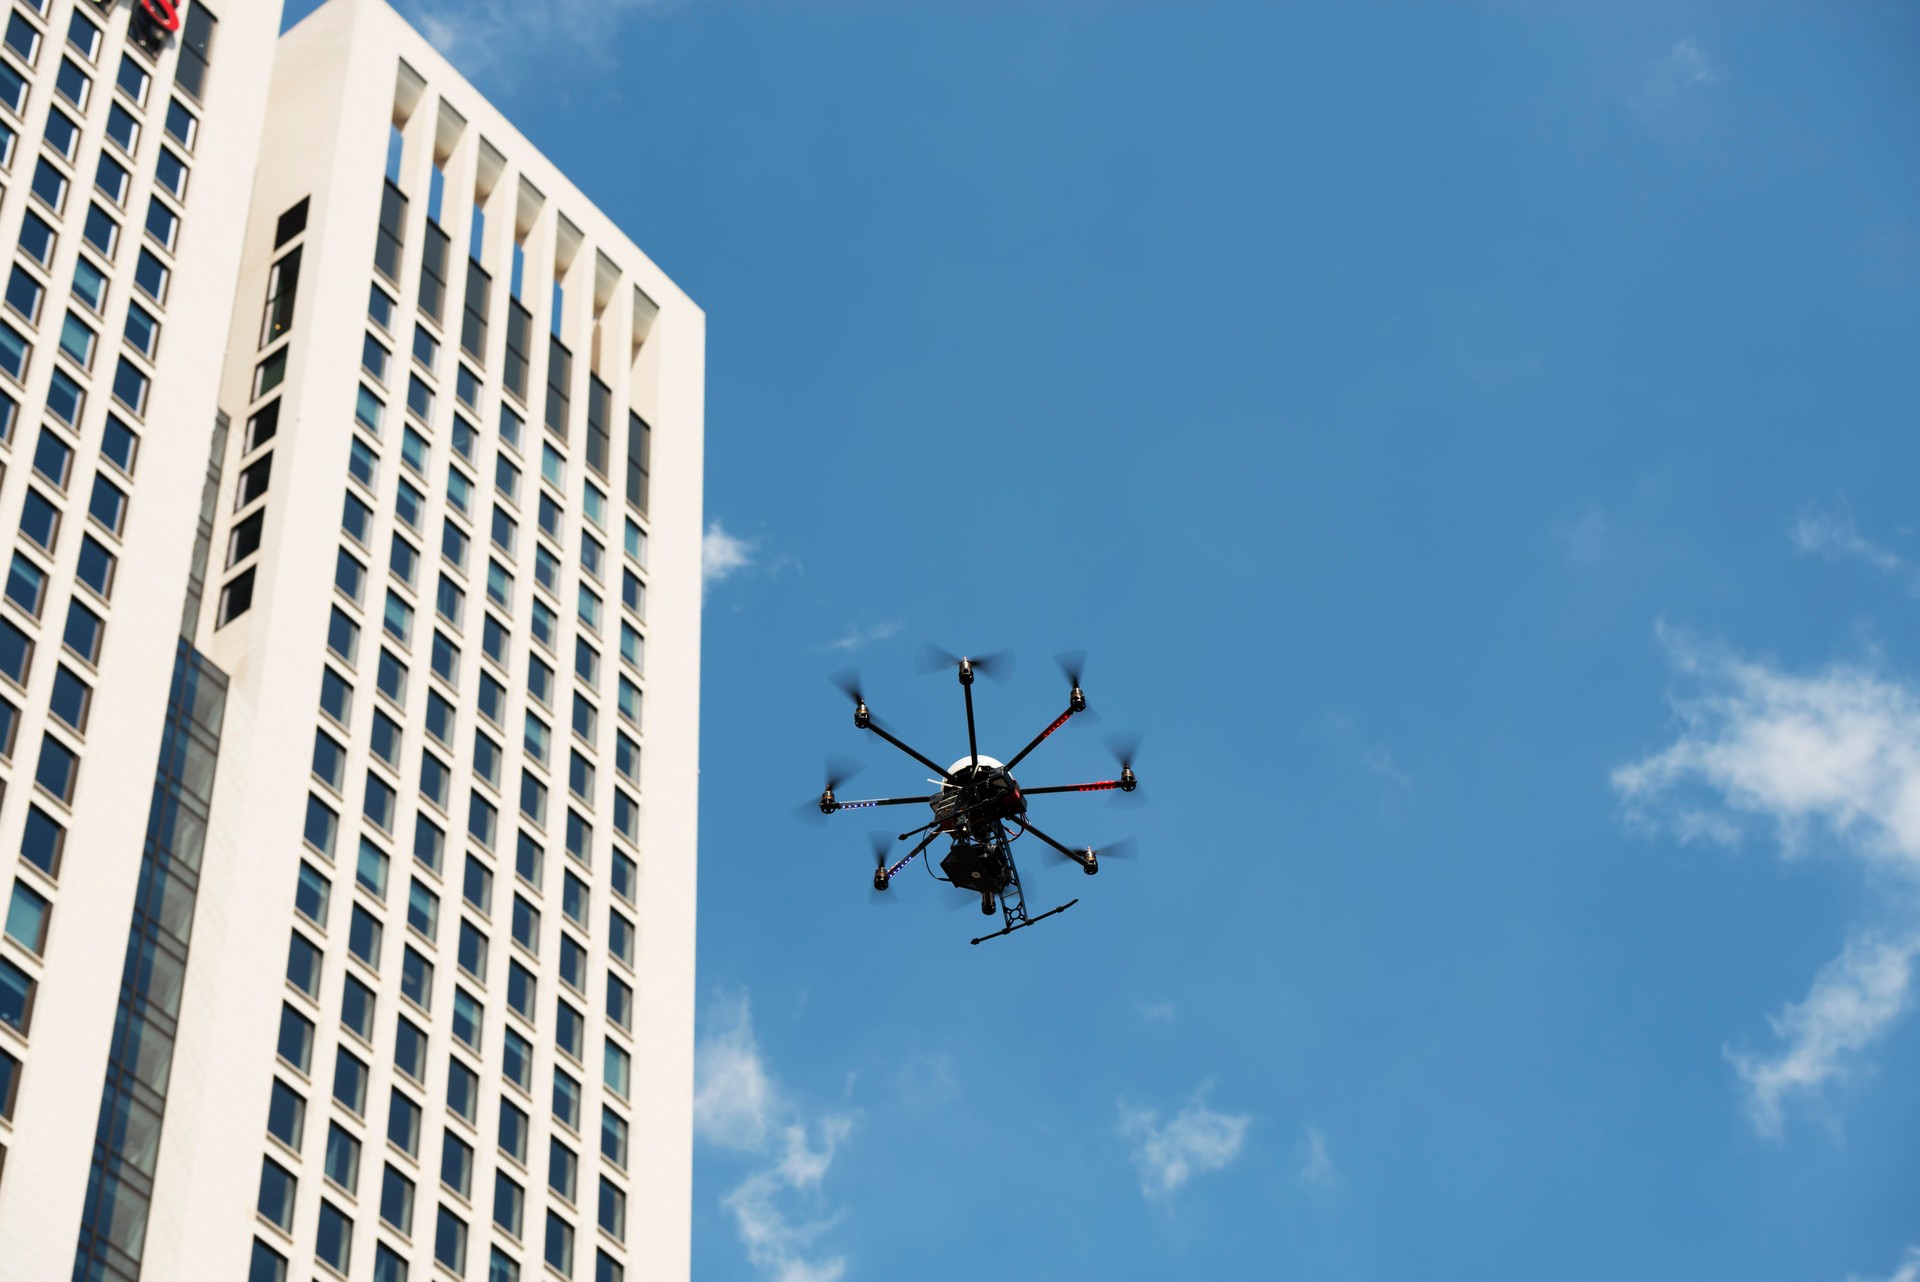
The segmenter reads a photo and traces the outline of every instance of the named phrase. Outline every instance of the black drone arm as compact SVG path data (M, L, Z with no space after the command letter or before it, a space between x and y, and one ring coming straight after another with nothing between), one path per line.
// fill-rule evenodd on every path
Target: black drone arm
M1036 787L1021 787L1020 792L1024 796L1071 793L1086 793L1113 790L1131 790L1124 779L1113 779L1076 784Z
M875 734L904 753L933 771L943 779L951 779L949 772L886 730L874 719L869 715L865 717L856 717L856 725ZM865 708L863 703L859 709L864 712Z
M831 813L841 810L867 808L905 804L927 804L936 799L932 796L920 796L857 800L853 801L834 801L823 804L822 808L825 813Z
M1042 731L1004 766L1010 771L1045 740L1067 723L1072 716L1086 706L1083 698L1075 698L1066 710Z
M1075 850L1067 847L1023 819L1016 820L1024 830L1038 837L1045 843L1067 858L1088 870L1092 867L1092 852L1088 850Z
M962 685L965 702L971 764L977 770L979 764L971 681L966 679L963 671Z
M940 834L937 830L930 833L915 846L903 857L884 871L884 879L889 880L930 845Z

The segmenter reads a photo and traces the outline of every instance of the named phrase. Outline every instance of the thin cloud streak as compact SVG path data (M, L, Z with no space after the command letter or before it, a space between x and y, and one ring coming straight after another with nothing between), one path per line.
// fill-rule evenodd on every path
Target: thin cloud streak
M828 1113L810 1118L784 1094L768 1069L753 1032L750 1007L745 994L728 994L714 1004L696 1046L695 1133L699 1140L757 1159L756 1167L721 1200L732 1217L748 1260L774 1282L839 1282L847 1270L844 1256L821 1256L819 1240L839 1223L839 1213L820 1210L823 1184L839 1148L851 1132L853 1120L848 1114Z
M1846 1078L1853 1061L1894 1026L1911 1003L1913 959L1920 950L1920 920L1914 892L1920 885L1920 689L1866 668L1840 664L1803 676L1662 631L1671 661L1695 692L1675 701L1679 737L1662 751L1615 769L1611 777L1629 823L1671 830L1682 840L1738 844L1756 824L1771 832L1785 857L1797 857L1818 836L1863 867L1893 928L1857 928L1839 956L1819 973L1804 1000L1790 1005L1770 1021L1780 1044L1770 1053L1728 1052L1745 1088L1755 1130L1767 1138L1781 1135L1786 1104Z
M669 13L681 6L677 0L546 0L536 7L510 0L397 0L397 7L445 57L471 78L486 75L516 81L535 67L565 58L576 75L583 59L591 66L609 70L615 65L610 51L619 27L636 15Z
M1302 1182L1313 1187L1330 1188L1338 1184L1339 1178L1330 1156L1324 1135L1318 1128L1309 1126L1306 1131L1306 1157L1299 1176Z
M1197 1174L1225 1169L1240 1156L1252 1116L1225 1114L1209 1108L1204 1101L1206 1087L1202 1087L1188 1104L1164 1123L1156 1109L1134 1107L1123 1100L1119 1103L1121 1137L1130 1142L1143 1196L1150 1200L1166 1199Z
M1885 1279L1871 1279L1855 1274L1849 1274L1848 1282L1920 1282L1920 1247L1910 1245L1904 1254L1902 1262L1895 1272Z
M1842 503L1822 509L1809 509L1796 518L1789 530L1789 537L1798 551L1832 560L1849 559L1860 561L1900 580L1911 595L1920 596L1920 568L1891 550L1869 540L1860 533L1851 511Z
M855 651L873 643L890 639L899 634L902 629L898 622L884 621L864 629L857 625L851 625L843 636L820 647L821 652L834 653L843 653Z

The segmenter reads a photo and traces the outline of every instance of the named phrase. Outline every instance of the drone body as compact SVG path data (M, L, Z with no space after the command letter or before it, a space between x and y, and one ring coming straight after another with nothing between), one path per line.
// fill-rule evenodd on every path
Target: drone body
M1078 659L1061 661L1072 685L1067 709L1006 764L978 752L972 692L975 672L989 672L992 658L972 659L933 652L935 666L953 666L965 694L970 753L944 769L890 733L874 719L856 682L850 676L841 683L855 703L854 724L860 729L874 734L937 773L938 792L925 796L840 801L834 794L835 779L830 776L817 804L821 813L907 804L928 804L934 817L920 828L901 834L899 839L922 838L906 855L889 864L886 844L876 841L873 887L876 893L887 892L895 875L943 835L951 841L936 878L979 897L984 915L1002 912L1004 929L971 941L975 944L1018 930L1072 906L1078 899L1029 918L1011 845L1017 839L1030 833L1091 876L1099 872L1099 850L1067 847L1033 826L1027 818L1029 795L1118 790L1132 793L1137 786L1128 751L1121 754L1121 774L1114 779L1022 790L1011 770L1087 705L1078 677ZM1117 846L1107 854L1123 853Z

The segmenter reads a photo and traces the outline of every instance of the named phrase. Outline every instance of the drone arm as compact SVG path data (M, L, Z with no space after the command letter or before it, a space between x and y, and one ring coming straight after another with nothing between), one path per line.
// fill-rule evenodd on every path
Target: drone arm
M941 834L937 830L930 833L922 840L905 856L885 870L884 877L889 880L917 856Z
M1075 784L1037 787L1021 787L1020 791L1023 796L1069 793L1086 793L1122 789L1124 785L1122 780L1114 779Z
M1085 868L1091 868L1089 852L1081 850L1074 850L1067 847L1036 827L1022 819L1017 821L1025 831L1033 834L1062 855Z
M1045 740L1067 723L1077 709L1071 706L1043 730L1027 745L1006 764L1005 768L1010 771Z
M876 720L869 718L863 728L867 729L933 771L943 779L951 779L949 772L881 727Z
M905 804L928 804L936 798L929 796L853 800L831 802L833 811Z
M965 699L970 756L972 765L976 770L979 764L978 757L975 718L972 695L972 686L970 681L963 681L962 686Z

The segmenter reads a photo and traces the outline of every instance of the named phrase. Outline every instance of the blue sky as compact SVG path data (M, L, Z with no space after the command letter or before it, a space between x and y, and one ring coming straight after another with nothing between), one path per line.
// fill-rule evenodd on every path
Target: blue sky
M1397 1278L1859 1280L1920 1279L1920 1017L1910 1013L1920 950L1920 538L1912 504L1920 301L1920 13L1895 4L618 3L413 2L463 67L709 311L707 513L696 1274L701 1279ZM858 734L826 674L859 662L876 712L943 760L965 751L958 691L912 666L920 640L1021 655L1009 684L981 686L982 747L1010 752L1064 704L1049 654L1083 646L1100 727L1069 726L1021 771L1029 785L1102 773L1101 731L1139 729L1149 809L1078 797L1035 802L1034 819L1070 842L1138 836L1142 858L1094 878L1027 853L1031 901L1082 903L1041 928L978 948L924 876L869 904L865 819L795 823L828 751L868 763L853 791L913 789L926 773Z

